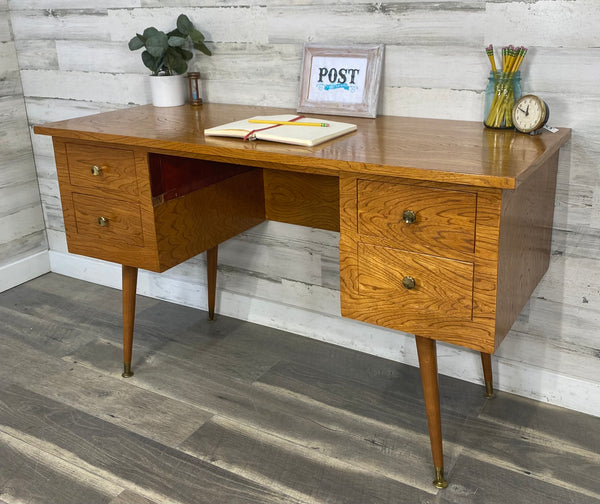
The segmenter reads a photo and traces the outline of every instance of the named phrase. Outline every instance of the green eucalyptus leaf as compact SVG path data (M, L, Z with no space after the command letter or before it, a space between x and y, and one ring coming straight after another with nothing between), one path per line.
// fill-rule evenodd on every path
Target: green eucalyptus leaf
M143 37L146 39L153 36L163 33L154 27L148 27L150 28L146 28L143 33Z
M128 44L129 50L134 51L144 47L145 43L144 42L140 37L141 36L137 35L131 39Z
M172 74L181 74L187 72L187 64L178 51L170 48L166 55L165 62L166 66L170 69Z
M178 74L183 74L187 72L188 66L187 62L181 59L179 59L173 67L174 72Z
M168 45L172 47L179 47L183 46L186 42L186 38L184 38L176 36L172 36L168 38Z
M165 53L168 48L168 38L164 33L160 32L159 33L150 37L146 41L146 47L149 53L155 57L159 57Z
M148 51L144 51L142 54L142 60L145 66L151 70L154 76L158 74L158 67L159 59L152 56Z
M212 54L210 50L204 43L205 42L194 42L193 47L208 56L211 56Z
M205 40L205 36L199 31L194 29L193 31L189 33L189 37L195 42L201 42Z
M168 75L185 73L188 67L187 62L193 58L193 52L183 48L190 39L194 48L209 56L213 55L204 42L205 38L203 34L194 28L193 24L186 15L182 14L177 19L177 28L166 34L154 27L147 27L142 34L137 33L128 43L129 49L133 51L145 47L146 49L142 54L142 60L145 66L151 70L154 75L164 74Z
M184 60L188 61L192 59L193 57L193 53L190 51L186 50L182 48L178 48L179 51Z
M183 14L182 14L178 17L177 22L177 29L183 33L186 34L190 34L190 32L194 30L194 28L193 24L187 16Z
M172 36L186 38L187 36L187 34L183 33L177 29L175 29L167 33L168 38L169 37L174 37Z

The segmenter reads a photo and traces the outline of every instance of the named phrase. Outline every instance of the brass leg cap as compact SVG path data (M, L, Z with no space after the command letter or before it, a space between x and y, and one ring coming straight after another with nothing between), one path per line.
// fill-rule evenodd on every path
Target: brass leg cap
M447 481L445 480L443 472L444 472L443 467L437 467L435 468L436 474L436 478L433 482L433 484L436 488L443 489L447 487L448 485Z
M491 382L486 381L485 383L485 387L486 391L485 396L487 398L494 398L495 396L492 382L490 381Z
M122 377L124 378L128 378L133 376L134 374L131 370L131 364L129 363L124 363L124 372L122 373Z

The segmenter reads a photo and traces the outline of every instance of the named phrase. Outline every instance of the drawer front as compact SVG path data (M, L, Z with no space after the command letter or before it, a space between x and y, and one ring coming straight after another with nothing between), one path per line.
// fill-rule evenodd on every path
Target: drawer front
M138 194L134 154L131 150L118 149L89 145L68 143L66 146L69 175L71 184L78 187L102 189L108 191L115 196L134 196Z
M369 244L358 243L358 295L371 301L382 301L377 309L381 310L381 318L398 317L405 320L430 319L450 319L471 320L473 308L473 286L474 268L472 263L437 257Z
M475 193L375 181L358 180L358 232L363 235L385 238L396 241L404 249L424 248L441 255L447 249L470 253L474 252L477 197Z
M96 247L101 248L101 242L104 241L108 243L126 246L143 246L144 242L140 209L137 203L109 199L74 193L72 197L77 230L77 234L81 237L100 240L98 244L90 243L90 247Z

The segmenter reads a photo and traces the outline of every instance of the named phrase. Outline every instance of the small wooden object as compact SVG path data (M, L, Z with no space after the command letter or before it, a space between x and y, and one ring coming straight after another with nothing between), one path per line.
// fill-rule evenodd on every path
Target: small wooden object
M190 72L187 74L188 80L190 105L195 106L202 105L201 91L200 72Z

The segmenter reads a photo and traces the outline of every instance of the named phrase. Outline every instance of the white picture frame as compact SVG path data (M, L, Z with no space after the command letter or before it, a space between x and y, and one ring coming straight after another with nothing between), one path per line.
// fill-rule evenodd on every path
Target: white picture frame
M368 44L340 46L313 44L304 44L298 112L303 112L376 118L379 93L384 46L380 44Z

